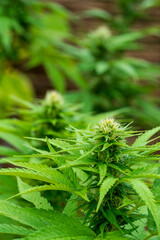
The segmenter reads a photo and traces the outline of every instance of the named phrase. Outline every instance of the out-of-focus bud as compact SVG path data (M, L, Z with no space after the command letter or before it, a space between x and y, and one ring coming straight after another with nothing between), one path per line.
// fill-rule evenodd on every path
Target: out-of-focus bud
M56 105L54 106L61 108L64 102L62 97L61 94L60 94L56 91L52 90L54 91L49 91L47 92L44 100L44 104L48 106L52 106Z
M98 38L107 39L111 37L111 32L108 27L104 26L99 27L97 30L96 29L93 33L92 31L92 36Z

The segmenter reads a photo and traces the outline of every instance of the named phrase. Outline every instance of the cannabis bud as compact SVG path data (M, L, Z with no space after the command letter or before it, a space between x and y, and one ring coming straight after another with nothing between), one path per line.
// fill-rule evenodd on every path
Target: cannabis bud
M120 156L121 148L125 144L125 140L124 129L117 121L112 118L108 118L101 121L100 122L98 126L98 137L103 144L101 145L101 149L102 148L100 153L99 156L101 160L109 162L113 162L118 161L117 156Z
M100 134L104 136L107 142L109 141L110 142L120 142L124 140L124 138L123 134L124 130L120 124L115 120L112 118L106 118L108 119L101 120L98 126L98 131L100 131Z
M119 130L120 130L120 124L117 122L112 118L106 118L108 119L101 120L99 124L99 128L101 132L102 131L104 134L108 134L113 133Z
M106 26L102 26L100 27L95 31L92 33L93 36L97 38L100 38L107 39L111 37L111 33L109 29L109 28L106 27Z
M52 106L55 105L57 107L61 108L63 104L63 99L61 95L62 94L60 94L56 91L48 91L46 95L44 100L44 104L48 106Z

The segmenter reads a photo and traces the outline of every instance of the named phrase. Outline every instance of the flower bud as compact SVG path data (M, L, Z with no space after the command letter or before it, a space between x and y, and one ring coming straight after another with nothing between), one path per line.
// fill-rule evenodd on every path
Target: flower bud
M104 26L102 26L100 27L92 33L92 35L93 37L107 39L111 37L111 32L108 27Z
M102 131L104 134L108 134L113 133L113 135L116 131L120 130L120 124L117 122L112 118L106 118L108 119L101 120L99 124L99 128L101 132Z
M61 95L62 94L60 94L56 91L48 91L46 94L44 101L44 104L48 106L52 106L56 105L54 106L61 108L63 104L63 99Z

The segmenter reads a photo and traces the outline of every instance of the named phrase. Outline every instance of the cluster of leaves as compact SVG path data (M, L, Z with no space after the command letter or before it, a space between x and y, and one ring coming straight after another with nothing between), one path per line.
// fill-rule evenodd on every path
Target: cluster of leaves
M160 190L159 157L160 143L154 143L150 138L159 131L160 127L142 133L129 130L127 126L123 126L111 118L103 120L98 125L92 126L102 115L92 117L86 114L79 114L79 107L69 104L57 92L53 91L46 94L45 100L38 100L33 103L17 99L16 105L21 107L14 111L15 118L0 121L0 138L6 143L0 147L1 163L11 163L11 168L0 168L0 239L15 239L34 240L38 239L81 240L105 240L150 239L154 236L159 238L160 230ZM85 99L85 108L87 112L93 109L98 112L130 106L133 115L143 124L159 125L159 112L153 100L146 102L147 94L157 86L158 67L146 61L125 57L126 51L139 48L138 40L147 35L157 33L157 28L146 29L140 32L127 33L136 18L143 15L145 9L158 4L157 0L129 1L118 0L118 3L122 13L115 19L108 13L104 11L91 11L86 14L98 17L106 21L115 34L106 26L88 34L88 39L78 41L71 36L69 25L70 13L60 6L49 2L14 0L2 0L0 8L0 43L1 85L0 91L3 103L7 103L7 95L13 94L30 99L32 91L27 79L14 70L22 61L30 68L42 65L56 88L63 92L66 86L66 76L72 79L84 92L70 95L72 100L78 97ZM75 61L79 61L79 70L89 79L86 85L75 65ZM81 48L76 48L62 41L71 40ZM130 137L137 137L131 146L125 139ZM140 80L145 80L146 87L140 88ZM89 126L85 131L86 125L90 122ZM140 11L136 14L137 7Z
M32 103L15 97L12 99L18 107L14 109L9 118L4 119L0 120L0 139L4 143L0 148L0 155L4 157L0 160L1 163L6 163L5 156L7 156L13 159L13 155L22 154L31 154L34 150L34 148L41 148L40 152L46 149L46 144L41 141L35 141L34 138L61 138L65 139L74 135L68 128L71 125L77 128L85 128L89 123L93 125L101 119L106 114L101 114L94 116L88 113L88 114L81 113L82 106L73 104L68 102L61 94L56 91L47 91L45 98L41 100L36 100ZM124 111L123 109L116 111L108 112L106 116L114 116ZM31 161L36 161L33 157ZM29 146L30 143L33 146Z
M144 17L147 9L158 6L160 0L147 0L139 1L127 0L129 1L121 0L115 1L120 12L115 16L104 10L90 10L80 15L87 17L93 17L100 18L106 25L90 33L83 40L79 35L76 37L71 33L70 24L71 20L76 19L71 13L61 6L55 3L38 1L39 0L30 1L18 0L14 1L8 0L2 0L0 8L0 64L1 68L0 107L0 116L2 116L4 111L8 110L8 106L14 103L9 99L10 93L20 97L25 97L27 101L31 99L33 90L27 78L14 68L23 69L43 66L47 75L57 90L64 92L67 85L66 79L70 79L81 89L75 94L68 94L73 102L75 98L84 99L86 112L94 110L96 112L109 111L124 107L131 107L129 117L136 120L139 125L144 126L156 126L160 123L158 117L160 113L157 107L158 98L151 97L151 93L156 89L158 84L157 79L159 75L159 67L146 61L139 59L126 57L127 50L139 50L142 46L137 41L150 34L152 35L159 33L159 28L154 27L139 31L132 32L132 24L140 17ZM20 86L20 90L16 86Z
M11 99L16 103L21 106L16 109L12 114L12 118L4 119L0 120L0 138L4 141L10 144L15 149L5 146L1 146L0 151L1 156L8 156L19 153L24 154L31 153L32 149L28 149L27 145L28 141L32 143L32 147L40 147L42 151L44 146L46 145L39 142L29 139L23 137L35 138L50 137L59 138L57 137L65 138L70 136L72 134L66 128L71 124L76 127L84 127L86 123L83 119L85 114L81 114L79 106L67 103L62 96L62 95L55 91L48 91L44 99L42 100L36 100L32 103L18 98Z
M125 33L129 32L132 26L136 21L140 19L144 19L144 20L148 18L148 11L152 8L157 7L160 5L160 1L158 0L127 0L129 1L121 0L115 0L114 3L115 9L118 9L116 15L114 15L105 10L99 9L94 9L88 10L85 12L85 16L92 17L97 17L101 19L107 23L110 27L114 29L120 33Z
M126 2L125 0L117 0L117 3L119 7L120 11L119 17L116 20L115 18L115 23L112 25L116 27L117 31L118 30L126 32L134 22L138 20L143 18L146 19L147 17L147 11L151 8L156 7L160 5L160 1L158 0L134 0L136 1L130 0ZM112 20L112 24L114 22L113 18Z
M160 148L160 143L153 143L153 139L149 140L152 136L160 130L160 126L144 133L134 132L126 126L123 126L111 118L100 121L98 125L89 127L85 130L80 130L71 126L70 130L75 137L70 137L65 140L63 139L48 138L36 139L45 143L49 147L44 150L34 148L35 152L29 155L25 155L26 161L22 161L24 156L17 156L12 160L8 158L9 162L15 165L15 168L0 169L0 173L3 177L16 176L18 185L19 193L14 195L13 189L8 191L8 196L6 196L5 187L0 189L1 195L0 213L5 217L3 222L0 226L0 233L11 234L13 240L15 235L24 237L19 239L47 239L65 239L74 240L81 239L85 240L124 239L137 239L137 230L139 233L138 239L142 239L143 234L139 232L138 226L142 225L142 230L145 234L146 239L159 234L160 230L159 219L160 215L159 208L159 180L160 176L158 172L159 164L159 154L154 155ZM65 191L72 195L64 208L62 213L53 210L54 205L47 195L41 195L40 192L49 190L62 192ZM136 136L139 135L131 146L125 139L131 137ZM33 157L38 160L34 163L30 161ZM146 230L146 219L148 223L148 231Z
M81 72L85 78L87 83L87 90L85 93L86 97L84 98L87 109L94 109L94 111L99 112L116 109L127 106L131 108L130 117L136 121L142 127L151 127L159 125L160 123L159 117L160 113L158 106L158 98L153 94L159 84L158 80L160 69L158 64L154 64L144 60L126 56L127 51L139 51L144 49L144 45L138 41L149 35L159 36L159 26L155 27L149 27L146 29L142 29L139 31L132 29L132 25L136 19L137 13L142 12L147 8L155 5L159 3L151 0L150 5L148 1L131 1L118 1L119 14L116 16L110 14L104 10L89 10L83 15L86 17L93 17L100 18L106 24L91 32L83 39L77 41L77 45L81 47L77 49L66 46L63 47L79 59L79 67ZM79 96L80 100L82 95L80 92ZM134 10L138 8L138 12Z
M19 72L22 71L24 72L29 69L41 66L45 69L46 74L53 84L59 91L64 92L66 85L66 78L68 77L75 81L77 85L83 87L84 83L77 69L74 58L61 50L59 46L61 41L68 40L71 38L70 27L70 21L72 14L68 12L65 8L55 3L39 1L39 0L28 1L22 0L2 0L0 8L0 66L1 86L0 91L5 92L5 98L9 98L10 92L18 97L22 97L21 92L17 90L17 85L21 86L21 91L28 93L23 95L25 100L31 100L26 96L31 94L33 90L30 81ZM3 95L0 99L0 103L3 104ZM12 102L8 100L8 105L11 105ZM6 94L6 85L9 90Z
M158 98L151 97L151 95L158 85L159 70L159 66L148 62L144 60L126 57L124 55L129 48L135 48L137 44L135 40L139 39L149 32L154 32L154 29L150 29L139 32L117 35L118 36L111 35L110 31L105 27L100 27L97 31L90 33L85 42L85 49L79 50L80 63L80 67L85 74L88 84L88 91L85 93L90 96L90 102L88 103L88 98L86 103L91 104L88 108L93 109L97 112L116 109L123 107L131 107L131 111L130 115L143 126L157 126L159 123L159 118L160 112L158 106ZM149 118L151 122L147 122Z

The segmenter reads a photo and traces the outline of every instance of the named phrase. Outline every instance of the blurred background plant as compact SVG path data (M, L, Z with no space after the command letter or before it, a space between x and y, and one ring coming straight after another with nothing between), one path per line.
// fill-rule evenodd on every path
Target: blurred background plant
M78 126L82 128L87 125L85 121L84 122L83 115L79 111L79 106L78 106L64 102L62 95L55 91L48 91L44 99L36 99L32 102L27 101L17 98L11 99L16 103L14 104L20 106L12 112L11 118L5 119L0 119L0 139L10 146L0 146L0 156L12 156L16 154L22 154L22 153L26 155L33 152L33 148L27 148L26 146L31 143L35 148L39 147L43 151L46 146L43 142L38 142L33 139L36 138L47 138L45 137L57 138L61 137L65 139L73 134L66 129L71 123L74 126ZM1 163L5 162L5 159L1 158ZM28 136L28 139L24 138ZM34 161L34 158L31 159Z
M158 103L159 101L158 96L152 95L159 85L158 79L160 70L158 64L154 64L142 59L138 59L125 56L127 49L133 49L138 47L136 40L151 32L157 31L157 29L149 29L142 31L116 35L112 35L111 31L106 27L104 26L99 28L95 31L88 34L88 38L81 42L82 48L78 51L72 51L80 60L79 66L87 82L87 89L78 95L76 91L75 96L81 100L83 95L85 111L103 112L126 107L130 107L130 112L127 116L134 119L137 125L145 126L145 127L158 125L160 122L159 115L160 117L160 111L158 107ZM71 93L71 98L75 95Z
M160 26L154 26L138 30L134 28L134 24L137 19L147 17L146 9L159 5L160 1L121 1L116 1L118 10L118 14L115 16L104 10L96 9L85 11L81 16L89 19L94 17L102 20L101 26L85 35L84 40L80 35L77 41L77 45L81 47L77 49L66 46L63 47L71 52L76 57L79 59L79 68L87 83L87 89L78 95L79 94L71 94L71 98L75 96L74 100L77 98L86 100L84 103L86 111L91 110L95 112L100 112L125 107L130 107L130 113L125 116L134 119L136 125L143 127L157 126L160 122L159 98L155 93L159 85L160 68L158 64L150 62L144 59L134 58L127 55L128 51L140 51L145 49L145 45L142 43L142 39L148 36L155 36L159 37L160 31Z
M134 25L137 20L146 20L148 16L148 11L152 8L157 7L160 5L160 1L158 0L114 0L114 8L118 10L116 16L109 11L105 9L90 9L85 12L84 16L93 17L95 17L101 19L101 20L106 22L110 27L110 28L114 29L119 33L124 33L129 32Z
M158 108L159 101L153 93L158 88L159 66L143 59L135 58L128 56L128 51L139 51L145 48L140 40L150 35L159 36L159 25L137 30L134 26L135 22L139 19L146 19L148 14L147 10L151 8L159 6L159 0L139 0L133 1L115 0L113 7L118 10L116 15L108 11L100 9L91 9L81 12L76 15L62 6L54 2L33 0L32 1L18 0L14 1L8 0L2 0L0 8L0 65L1 69L0 74L1 78L0 93L0 116L3 117L13 103L9 95L15 95L30 101L37 90L32 88L31 76L30 71L36 69L39 73L37 78L38 82L38 86L43 86L41 78L41 73L45 74L44 80L50 79L53 87L63 93L68 89L77 91L66 94L71 102L78 100L84 104L84 111L97 113L101 112L114 110L119 108L130 107L130 114L125 115L130 118L134 118L135 124L142 127L155 126L160 123L159 115L160 111ZM72 26L75 24L80 24L83 18L100 20L99 27L94 29L89 28L85 34L83 30L77 30L74 34Z
M52 83L59 91L64 92L66 83L66 76L68 76L80 86L84 84L82 79L76 68L75 59L71 56L64 53L59 47L59 42L64 40L69 40L72 36L70 32L70 26L69 22L72 14L61 6L55 3L32 0L33 1L17 0L13 1L9 0L2 0L0 7L0 80L1 78L0 92L6 92L5 93L5 107L4 104L4 98L3 93L1 93L0 97L1 111L7 109L13 101L10 100L10 93L19 97L22 97L27 100L31 100L33 96L33 90L31 81L27 77L22 75L29 69L41 66L44 68L47 76L51 81Z

